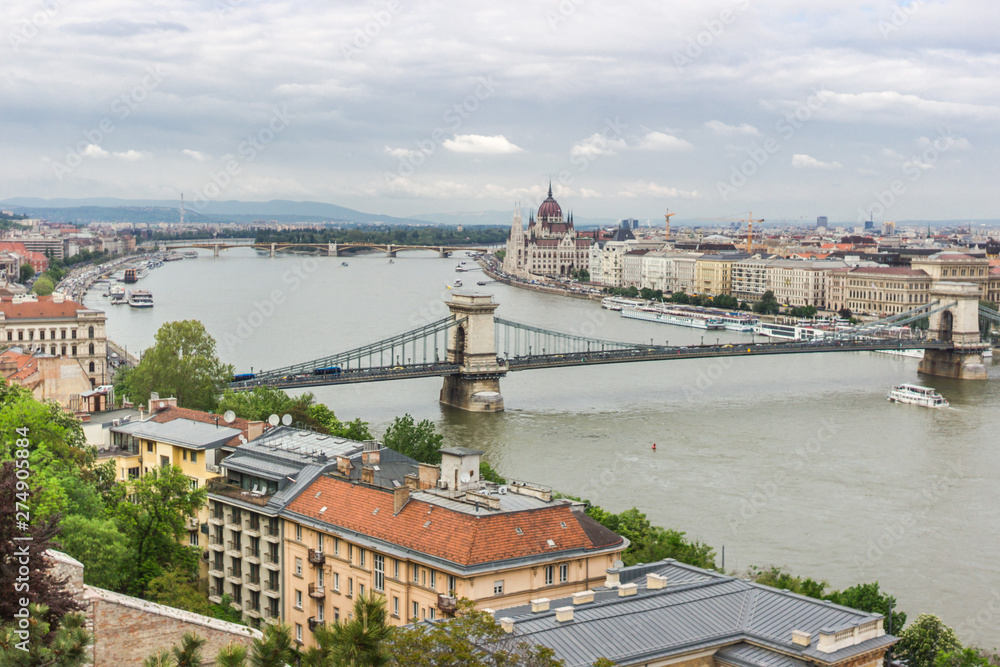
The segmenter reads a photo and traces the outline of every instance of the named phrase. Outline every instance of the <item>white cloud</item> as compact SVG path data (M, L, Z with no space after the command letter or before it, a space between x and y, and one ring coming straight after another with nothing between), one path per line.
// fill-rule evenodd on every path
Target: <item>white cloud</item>
M642 196L665 197L680 199L699 199L703 196L696 190L684 190L679 188L661 185L657 183L649 181L639 181L627 184L622 188L621 195L632 198Z
M114 152L112 155L116 158L128 161L135 161L145 159L149 154L142 152L130 149L130 150L122 152Z
M199 162L203 162L211 158L210 156L204 153L194 150L188 149L184 149L180 152L184 155L190 157L195 160Z
M457 135L452 139L445 140L442 145L446 149L453 152L462 153L487 154L507 154L523 152L523 149L512 143L503 135L488 136L469 134L467 135Z
M824 162L805 154L794 154L791 163L794 168L819 169L841 169L842 165L838 162Z
M95 144L88 144L81 153L85 157L105 158L110 156L110 153L99 146Z
M617 151L628 149L627 143L621 139L607 139L599 133L594 134L578 142L571 148L570 152L571 156L581 156L614 155Z
M902 170L908 170L912 168L916 168L922 170L929 170L933 168L933 162L927 162L917 159L913 160L908 160L902 164Z
M737 126L729 125L721 121L715 120L704 123L704 126L716 134L725 136L736 135L759 136L760 132L757 128L747 123L743 123Z
M401 160L405 160L411 158L416 157L422 154L422 151L404 148L391 148L385 145L383 151L391 156Z
M651 132L643 138L638 147L640 150L663 151L685 151L694 149L693 145L685 140L660 132Z

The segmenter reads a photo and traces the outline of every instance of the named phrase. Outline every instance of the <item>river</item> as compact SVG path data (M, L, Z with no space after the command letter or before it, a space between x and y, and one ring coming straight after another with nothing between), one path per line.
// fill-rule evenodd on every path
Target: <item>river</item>
M874 353L838 353L752 358L672 361L518 372L500 381L507 412L473 415L438 405L439 378L320 388L314 393L343 419L362 417L379 435L397 414L435 421L448 446L479 447L502 474L582 496L615 512L636 506L658 524L686 531L688 536L725 549L727 570L744 572L750 565L782 565L795 574L827 580L834 589L877 579L913 620L920 611L937 614L958 631L962 641L987 647L1000 646L1000 417L1000 368L990 368L991 382L977 383L918 377L917 360ZM246 248L170 263L149 273L139 286L154 292L154 309L115 307L94 291L85 302L108 312L107 335L134 353L151 345L161 323L182 319L199 319L218 343L219 356L242 372L278 367L346 350L442 318L457 258L444 260L431 253L403 253L391 263L381 254L346 258L266 257ZM734 342L749 340L745 334L707 332L621 318L593 302L543 294L494 283L474 289L495 295L499 316L546 328L607 339L695 345L703 338ZM938 411L887 403L885 394L893 384L925 381L948 397L952 407ZM461 274L468 286L481 278L479 271Z

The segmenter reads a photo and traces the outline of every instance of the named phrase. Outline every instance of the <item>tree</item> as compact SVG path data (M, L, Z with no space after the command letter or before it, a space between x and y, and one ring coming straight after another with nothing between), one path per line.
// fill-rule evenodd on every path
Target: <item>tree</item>
M850 321L853 315L852 311L848 308L845 307L837 311L839 316L844 319Z
M951 651L940 651L935 658L934 667L991 667L991 661L989 656L981 650L970 647L959 650Z
M217 412L233 411L237 417L255 421L266 421L271 414L290 414L294 420L322 432L359 441L371 439L368 423L358 419L348 422L341 422L325 404L316 403L314 395L308 392L296 398L289 397L284 391L275 388L259 386L248 392L224 391L217 407Z
M490 615L475 609L471 601L463 599L458 601L458 610L455 618L445 623L423 624L395 629L388 641L389 664L395 667L506 667L516 665L526 667L561 667L564 663L556 658L553 649L529 644L506 632Z
M32 290L36 294L42 296L46 296L51 295L55 288L55 284L48 276L44 274L33 283Z
M142 667L177 667L173 657L168 649L160 649L143 660Z
M251 650L248 663L250 667L283 667L296 661L298 652L294 649L290 627L286 625L274 625L268 624L263 631L263 638L254 640Z
M755 304L753 308L753 312L760 314L775 314L779 312L779 304L772 290L767 290L762 296L760 301Z
M388 621L385 597L374 594L360 596L355 602L353 608L353 619L337 622L331 626L323 625L318 626L315 633L319 649L310 657L316 665L351 665L355 667L382 667L388 663L389 656L386 644L393 630ZM315 663L317 657L322 659Z
M248 654L248 650L246 646L234 643L230 643L219 650L216 656L216 667L246 667Z
M31 264L26 262L20 266L19 275L19 282L23 284L27 282L35 276L35 269Z
M891 632L898 635L905 625L907 616L905 612L896 611L896 598L880 591L879 582L859 584L841 591L832 593L826 598L832 602L862 611L884 614L888 617L890 608L894 609L891 615ZM885 628L888 633L889 628Z
M433 423L426 419L415 425L412 415L407 414L402 417L396 417L393 423L387 429L383 439L385 446L421 462L433 464L438 464L441 460L440 450L443 440L443 436L436 433Z
M233 376L233 366L221 363L216 354L216 342L206 331L203 325L194 319L163 324L156 333L154 346L145 351L139 364L127 374L125 382L127 395L136 403L146 403L154 390L161 395L177 397L178 405L192 409L211 410L216 404L223 389Z
M206 501L207 493L205 488L191 489L189 478L176 465L152 469L140 478L121 484L118 489L119 499L113 511L120 529L128 537L129 553L124 565L130 594L142 597L145 593L150 580L162 573L165 568L173 566L185 567L190 570L196 567L199 550L183 546L178 542L186 533L185 518L196 514Z
M58 628L54 628L47 619L51 617L51 610L45 606L32 603L28 607L27 637L18 633L21 626L16 622L0 626L0 664L4 667L81 667L90 664L88 647L93 639L85 627L86 617L79 613L72 613L62 616Z
M824 592L827 586L826 581L816 581L809 578L801 578L786 572L780 567L772 567L768 569L761 569L756 566L751 566L749 573L750 578L757 583L779 589L786 589L792 592L818 599L824 599Z
M181 645L172 647L172 651L177 667L202 667L203 661L202 654L202 650L207 641L207 639L192 632L187 632L183 635Z
M609 529L630 540L630 545L623 554L623 560L627 566L645 562L653 562L667 558L674 558L679 561L699 567L714 568L714 550L704 543L687 541L683 532L652 525L647 516L635 508L616 514L611 513L600 507L588 503L587 514Z
M96 516L92 517L72 515L62 519L59 539L64 551L84 565L84 581L89 585L114 591L122 591L124 574L122 566L128 556L128 539L118 528L113 520Z
M921 614L912 624L899 633L900 640L895 649L895 656L902 660L910 667L935 667L935 662L939 653L948 653L958 651L962 648L954 631L943 623L938 617L930 614Z
M683 291L679 291L672 294L669 300L674 303L683 304L681 305L688 304L690 300L689 296Z

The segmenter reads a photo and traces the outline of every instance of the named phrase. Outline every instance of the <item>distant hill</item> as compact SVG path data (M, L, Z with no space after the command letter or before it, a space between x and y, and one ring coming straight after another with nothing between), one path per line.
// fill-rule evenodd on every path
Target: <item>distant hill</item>
M513 219L513 211L485 211L421 214L411 217L428 222L432 221L436 223L451 226L459 225L498 226L509 227ZM617 223L618 220L598 218L582 218L574 215L574 226L579 229L603 227ZM523 210L524 223L527 227L528 217L527 210Z

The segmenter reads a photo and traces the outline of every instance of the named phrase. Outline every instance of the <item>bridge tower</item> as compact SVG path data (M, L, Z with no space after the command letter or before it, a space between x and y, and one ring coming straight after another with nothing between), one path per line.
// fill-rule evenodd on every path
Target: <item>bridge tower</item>
M339 252L337 243L327 243L327 252L328 256L336 257L340 256L340 252Z
M390 258L395 258L397 255L397 251L392 244L386 244L386 256Z
M453 293L452 300L446 302L454 319L466 318L463 323L450 329L447 353L447 362L459 365L461 369L458 373L445 377L439 400L443 404L473 412L501 412L505 408L498 380L506 374L507 367L498 363L495 343L494 312L499 304L495 303L491 295L468 293Z
M975 283L947 282L942 281L931 284L930 300L938 299L945 303L952 301L958 302L955 306L930 316L929 336L934 339L953 342L955 348L944 350L926 350L918 368L918 372L929 375L961 379L984 380L988 378L982 355L989 344L981 341L979 326L979 307L980 289Z

